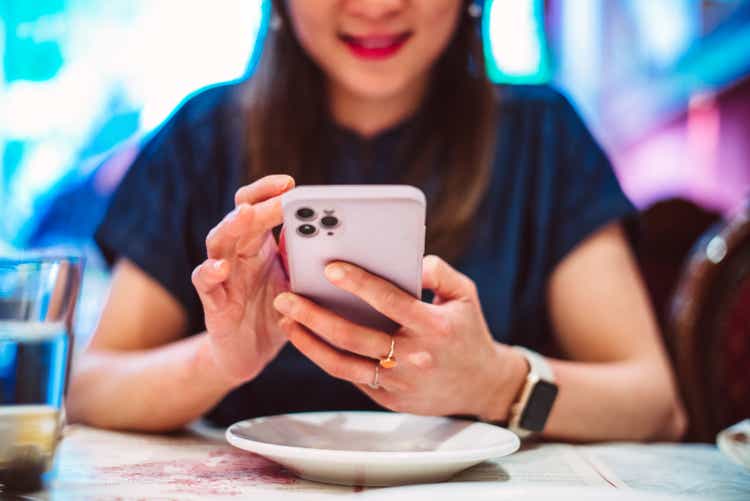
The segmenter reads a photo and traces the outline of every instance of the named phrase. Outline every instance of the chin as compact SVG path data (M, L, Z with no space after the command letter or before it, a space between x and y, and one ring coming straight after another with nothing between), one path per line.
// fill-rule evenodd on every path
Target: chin
M382 76L355 76L340 80L341 85L347 89L352 94L368 100L381 100L388 99L403 93L408 89L409 84L407 79L380 75Z

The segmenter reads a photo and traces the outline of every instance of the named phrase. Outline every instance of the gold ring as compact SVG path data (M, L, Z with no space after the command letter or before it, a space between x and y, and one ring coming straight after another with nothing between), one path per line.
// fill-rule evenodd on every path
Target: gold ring
M371 383L368 383L369 387L373 389L379 389L380 385L379 384L379 372L380 366L377 364L375 364L375 368L373 380Z
M384 368L388 369L396 367L397 361L393 357L395 349L395 336L392 336L391 339L390 348L388 354L385 358L381 358L379 361L379 365Z

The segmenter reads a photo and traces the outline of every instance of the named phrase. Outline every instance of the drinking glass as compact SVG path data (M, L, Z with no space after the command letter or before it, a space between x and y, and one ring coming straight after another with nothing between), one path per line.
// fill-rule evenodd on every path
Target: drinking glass
M73 318L82 279L83 259L71 256L38 256L18 259L0 258L0 492L39 490L43 485L45 473L51 469L64 420L64 398L70 366Z

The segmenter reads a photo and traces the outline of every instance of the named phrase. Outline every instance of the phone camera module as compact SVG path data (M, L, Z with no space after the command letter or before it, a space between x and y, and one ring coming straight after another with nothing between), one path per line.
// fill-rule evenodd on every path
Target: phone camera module
M310 237L314 236L317 232L317 228L313 225L309 224L303 224L303 225L298 226L297 231L301 236L306 237Z
M339 224L339 219L334 216L329 215L322 218L320 222L326 228L334 228L338 226Z
M315 212L312 208L306 207L302 207L296 211L296 215L298 219L305 221L312 220L315 216Z

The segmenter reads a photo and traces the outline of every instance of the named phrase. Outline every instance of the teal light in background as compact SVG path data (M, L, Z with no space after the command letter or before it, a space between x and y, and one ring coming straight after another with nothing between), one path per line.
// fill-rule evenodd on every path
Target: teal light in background
M258 19L257 32L245 73L245 76L251 76L254 72L262 55L264 44L270 25L272 10L272 4L271 0L260 0Z
M626 4L637 21L636 26L643 55L652 66L664 68L675 62L701 34L701 18L693 0L632 0ZM669 22L663 21L669 18Z
M14 58L6 57L2 58L4 78L8 82L18 80L45 81L54 77L63 65L63 55L57 39L62 26L56 22L57 16L65 10L67 0L36 0L32 2L15 0L5 0L0 3L0 16L3 26L5 48L0 53L15 54ZM34 29L40 25L43 29Z
M222 0L220 8L209 2L161 2L143 0L0 0L0 215L0 251L4 243L19 247L26 245L56 194L82 181L111 153L117 151L125 140L137 141L159 126L186 96L208 85L244 77L260 55L259 32L266 31L268 0Z
M494 82L521 84L544 83L549 81L551 75L549 56L544 29L544 0L486 0L482 25L486 63L489 78Z

